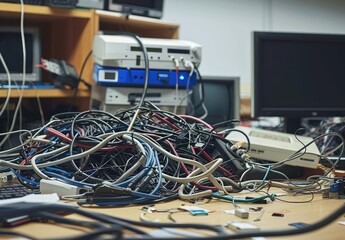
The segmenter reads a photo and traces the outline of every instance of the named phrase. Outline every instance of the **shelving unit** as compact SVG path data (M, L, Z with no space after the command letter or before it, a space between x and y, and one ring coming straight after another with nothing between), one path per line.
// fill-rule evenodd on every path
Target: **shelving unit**
M131 32L136 34L141 37L151 37L160 38L177 39L179 36L179 25L167 22L160 20L143 17L133 15L126 17L118 13L100 10L96 10L96 31L122 32Z
M42 58L65 60L75 66L79 74L83 64L87 56L92 49L94 35L99 31L131 32L143 37L172 38L178 38L179 25L165 22L160 20L132 16L125 17L117 13L97 10L53 8L45 6L24 5L24 27L32 26L39 27L40 31L42 47ZM74 95L74 90L70 89L25 89L23 95L24 99L41 98L45 103L45 108L49 108L58 104L57 102L69 105ZM0 3L0 26L20 26L20 22L21 4ZM84 84L80 84L77 93L74 103L80 112L89 108L90 93L88 89ZM90 84L94 84L92 77L93 62L91 56L86 63L82 78ZM6 97L7 93L7 89L0 89L0 101ZM43 82L52 82L48 73L43 72ZM11 94L11 98L19 98L19 92L15 88Z
M39 27L40 31L42 47L42 58L49 58L63 59L74 65L79 72L83 62L83 56L86 56L92 47L92 40L94 32L94 12L87 10L76 10L53 8L44 6L24 5L24 27L32 26ZM0 19L1 25L20 26L20 18L21 8L20 4L0 3ZM73 96L73 90L66 90L67 93L61 94L61 89L39 89L31 91L26 89L24 96L28 98L37 96L42 97L54 97ZM78 97L88 95L82 91L87 91L86 86L81 86L78 92ZM85 72L84 77L86 81L91 82L91 72ZM48 78L48 74L43 74L43 81L46 82L52 81ZM6 90L0 90L0 97L6 96ZM87 68L91 68L93 64L89 61ZM13 97L17 95L15 93Z

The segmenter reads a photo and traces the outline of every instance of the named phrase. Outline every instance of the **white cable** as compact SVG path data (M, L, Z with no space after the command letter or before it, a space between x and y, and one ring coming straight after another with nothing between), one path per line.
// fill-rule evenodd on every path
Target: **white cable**
M19 129L20 129L24 128L22 127L23 117L23 109L21 105L19 105Z
M28 133L30 136L30 138L25 141L21 144L15 147L1 151L0 152L0 156L4 154L10 153L19 150L17 149L21 149L26 145L27 145L30 140L31 140L32 134L29 130L28 130L22 129L24 130L18 130L10 132L0 133L0 136L5 135L9 135L23 132L24 133Z
M318 183L314 183L301 185L295 184L290 184L281 182L266 180L263 185L265 185L268 183L273 187L277 187L289 189L301 189L299 190L306 189L314 189L320 186L322 184ZM261 180L249 180L244 182L243 183L242 181L241 186L245 186L258 184L262 184L264 182Z
M204 115L200 116L199 119L204 120L208 115L208 111L204 103L201 104L203 105L201 105L204 111Z
M131 132L119 132L110 135L105 139L93 147L81 153L77 154L71 155L67 157L51 162L36 164L36 159L53 155L64 151L69 149L71 146L67 145L58 149L45 153L35 155L31 160L31 165L29 169L33 169L40 177L46 179L51 179L46 175L38 169L40 168L57 165L62 164L66 162L84 157L97 151L105 145L110 141L118 137L122 137L127 138L127 140L133 141L140 151L146 156L146 152L144 148L139 141L134 138L130 137ZM25 166L20 166L16 164L15 165L5 162L7 161L0 160L0 165L10 166L15 169L28 169L23 167ZM124 135L128 133L130 135Z
M202 120L206 118L208 115L208 111L204 103L203 101L201 106L204 111L204 115L203 115L199 117L198 118ZM203 98L204 98L202 89L202 85L200 83L199 88L199 95L201 101Z
M201 104L202 108L203 110L204 108L204 116L203 114L200 118L199 116L199 119L204 120L206 117L207 119L208 113L207 107L206 107L204 102ZM203 96L202 92L201 83L199 86L200 99L202 99L206 97L204 96Z
M187 104L190 103L192 107L193 111L191 114L192 115L194 114L194 106L192 102L189 97L193 92L193 90L189 89L190 81L191 78L194 72L195 68L191 61L184 61L184 64L186 68L190 68L190 70L187 81L186 88L186 95L181 98L179 105L183 105L182 104L186 97L187 99Z
M36 98L37 102L40 115L41 119L41 125L44 125L45 123L44 113L40 98L36 87L34 87L36 95Z
M2 55L0 51L0 59L3 66L6 72L8 81L8 86L9 86L7 91L7 95L4 103L2 108L0 112L0 118L7 107L8 104L10 99L11 91L12 90L11 87L11 78L10 73L6 64L5 60L4 60Z
M139 114L140 112L140 106L135 112L135 113L131 122L130 123L130 124L127 129L127 131L131 131Z
M24 5L23 0L20 1L21 5L21 17L20 22L21 38L22 42L23 60L23 78L22 87L20 91L18 102L16 107L12 121L11 128L10 126L9 132L13 131L15 124L18 112L23 98L24 88L26 77L26 49L25 45L24 26ZM10 135L6 135L2 140L0 143L0 149L3 145L8 139Z
M36 159L43 157L51 156L55 154L60 153L69 149L69 145L64 146L56 150L46 153L35 155L31 160L31 165L21 165L8 162L4 160L0 160L0 165L7 166L15 169L24 170L33 169L40 177L48 179L50 178L48 176L41 172L39 168L41 168L58 165L72 160L81 158L93 153L100 149L110 141L118 137L122 137L128 140L134 140L136 144L141 150L145 156L145 151L139 142L132 137L134 136L138 137L142 140L158 151L164 154L169 158L178 162L189 164L198 168L194 174L201 172L203 172L199 175L187 178L179 178L171 176L164 174L163 177L170 180L179 182L184 183L197 181L203 178L208 177L212 183L216 185L220 185L212 174L220 165L224 161L221 159L217 159L205 165L193 160L176 156L157 145L146 137L138 133L134 132L127 132L123 131L125 132L120 132L111 134L103 135L104 137L107 136L105 139L93 147L81 153L65 157L56 161L36 164Z
M53 151L46 153L37 155L32 158L32 165L21 165L8 162L4 160L0 160L0 165L7 166L15 169L24 170L34 169L35 172L44 178L48 177L38 169L42 168L62 164L71 160L78 159L95 152L112 140L118 137L123 137L129 141L135 141L137 147L145 154L145 151L141 144L132 137L135 136L140 138L152 147L170 158L179 162L187 163L198 167L190 176L186 178L172 177L164 174L164 178L174 181L182 183L195 182L205 178L208 178L218 189L224 189L224 187L220 185L217 179L212 174L218 167L222 163L222 159L215 160L205 165L193 160L176 156L168 152L141 134L126 132L119 132L107 136L104 140L92 148L84 152L70 156L51 162L35 164L38 158L50 156L67 150L71 147L67 145ZM322 183L315 183L299 185L284 183L273 181L269 181L270 185L273 186L291 189L314 189ZM246 186L256 184L262 184L263 180L251 180L240 183L242 186ZM202 171L203 174L195 175ZM48 140L44 139L40 139L43 140Z
M40 154L36 154L36 155L32 157L31 162L32 169L36 172L35 173L43 179L51 179L51 178L44 174L39 168L36 163L36 160L42 158L51 156L56 155L65 151L69 149L70 147L71 146L67 145L66 146L59 148L49 152L45 152Z
M162 174L164 178L169 180L181 183L186 183L195 182L206 177L214 184L218 184L218 183L215 179L212 174L223 162L224 161L220 158L218 158L207 164L211 164L212 166L208 168L203 165L201 165L201 167L197 169L195 174L193 174L197 176L189 176L185 178L180 178L171 176L163 173L164 174ZM198 172L203 171L203 173L196 175Z
M169 158L173 160L191 165L201 169L203 171L207 170L206 169L204 165L194 160L186 158L176 156L169 152L164 149L155 143L145 136L136 132L121 132L119 133L133 135L138 137L144 141L148 144L153 148L165 155ZM108 137L109 134L102 134L104 135L99 135L99 137Z
M176 76L175 91L176 98L175 101L174 109L173 113L175 114L177 113L178 101L179 103L178 99L179 95L178 88L178 81L179 65L179 60L175 58L173 58L173 60L175 64L176 72Z

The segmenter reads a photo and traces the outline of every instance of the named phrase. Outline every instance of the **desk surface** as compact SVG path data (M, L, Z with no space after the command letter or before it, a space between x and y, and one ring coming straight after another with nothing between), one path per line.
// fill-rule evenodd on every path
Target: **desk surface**
M204 204L200 204L197 206L213 211L207 216L193 216L186 212L179 212L172 215L173 219L179 223L194 223L225 224L230 221L244 221L260 227L260 229L265 230L291 229L292 227L287 224L292 223L300 222L309 223L313 223L325 217L335 210L344 203L344 199L322 199L321 194L316 194L311 202L303 203L288 203L277 200L268 204L237 204L242 208L247 209L251 206L258 206L263 207L264 211L260 221L254 221L259 217L260 212L250 211L249 219L242 219L234 215L225 212L224 210L230 210L235 208L231 203L216 199ZM43 239L50 237L62 237L75 236L81 233L80 230L47 223L29 223L12 229L21 232ZM344 239L345 227L337 222L345 221L344 215L325 227L316 231L307 234L285 237L267 238L270 239L304 239L323 240ZM112 208L82 208L85 210L99 212L133 220L139 220L139 216L144 212L141 210L142 205ZM168 202L160 203L153 206L157 209L176 208L182 204L189 205L194 205L189 202L178 200ZM291 196L280 197L285 200L299 202L304 202L311 199L311 195ZM167 213L146 213L146 216L151 219L159 219L163 221L170 221ZM242 193L233 195L240 196L254 196L256 193ZM273 212L283 213L284 217L272 217ZM77 215L69 215L68 218L78 219L82 218Z

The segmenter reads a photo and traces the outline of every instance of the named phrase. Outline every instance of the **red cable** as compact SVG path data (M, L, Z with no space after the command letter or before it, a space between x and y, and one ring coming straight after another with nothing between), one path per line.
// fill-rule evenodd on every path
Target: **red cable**
M72 143L72 139L68 138L68 137L57 130L56 130L52 128L47 128L47 137L51 136L49 135L55 136L69 143ZM133 148L133 146L116 146L112 147L104 147L99 149L99 151L112 151L116 150ZM75 145L86 149L90 149L94 147L95 146L92 146L76 142L75 141Z
M154 117L155 117L162 122L166 123L167 125L175 130L180 130L180 128L170 122L165 118L162 117L155 113L151 115Z

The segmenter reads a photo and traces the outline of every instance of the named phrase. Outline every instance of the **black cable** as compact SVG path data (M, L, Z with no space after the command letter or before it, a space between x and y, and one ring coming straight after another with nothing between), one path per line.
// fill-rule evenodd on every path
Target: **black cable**
M139 100L138 108L140 108L142 107L147 93L149 77L149 60L147 50L144 46L139 36L135 34L127 32L116 32L114 33L110 33L112 34L126 36L128 36L134 39L138 44L143 54L144 59L145 73L145 77L143 90L140 101Z
M231 124L231 128L232 126L233 128L234 124L238 124L240 121L236 119L230 119L232 120L228 120L216 123L212 125L213 128L212 129L213 131L220 127L223 127L229 124Z
M114 239L119 240L123 239L121 230L119 232L118 226L110 225L109 228L104 227L104 228L96 230L92 232L80 235L81 236L66 238L67 237L61 238L57 238L51 240L77 240L96 239ZM99 238L103 235L108 235L112 234L112 238L107 237L101 238Z
M247 142L246 153L250 151L251 147L251 145L250 140L248 135L241 130L234 128L233 129L229 129L226 134L226 135L222 140L227 142L228 143L230 142L232 145L231 141L227 140L226 137L229 133L234 131L237 132L241 133L246 138Z
M89 228L100 228L104 227L104 225L98 222L87 221L77 220L71 219L64 217L48 212L38 212L35 216L35 220L41 221L44 220L52 220L56 223L60 223L65 224L72 225Z
M71 111L73 106L79 89L78 88L80 82L82 82L87 86L90 91L91 89L91 85L82 79L82 75L88 59L89 59L92 54L92 50L90 50L86 57L85 57L79 74L76 87L75 87L73 96L71 100L69 111L69 112Z
M1 214L1 218L5 219L6 218L13 218L25 215L31 216L31 215L35 216L39 212L63 212L67 214L78 214L85 217L101 222L108 224L117 224L122 227L137 234L146 234L146 232L132 226L128 225L124 219L117 218L104 214L92 212L85 211L80 209L73 206L57 204L53 204L49 203L50 204L34 203L17 203L13 204L0 205Z
M201 95L200 102L194 106L194 109L196 109L200 107L204 102L205 93L204 88L203 80L198 68L195 64L194 62L193 64L195 69L199 78L199 79L201 86L201 93L198 94Z
M2 206L2 218L8 218L26 215L35 215L39 212L56 212L63 211L67 213L75 213L104 223L117 225L129 230L144 235L144 236L139 239L152 239L152 237L146 237L146 232L141 231L136 227L163 228L176 228L180 229L189 228L208 230L218 234L217 236L212 236L185 238L194 240L198 239L203 240L207 239L212 240L239 239L255 237L265 237L284 236L288 236L306 233L316 230L329 224L345 213L345 204L324 218L317 222L300 229L291 229L271 230L251 232L236 233L230 235L225 233L222 227L213 226L205 224L155 223L157 222L139 222L131 220L128 220L92 212L87 212L77 208L70 206L51 204L52 205L42 204L36 204L35 203L22 205L14 204L9 204L5 206ZM17 235L21 236L22 234L7 231L1 231L0 234ZM102 234L93 231L93 236L99 236ZM136 235L136 238L126 237L127 240L138 239ZM176 240L176 238L163 238L166 240ZM114 230L113 230L106 233L114 233ZM77 240L81 238L73 238Z
M0 230L0 236L13 236L20 237L24 239L36 240L38 238L34 238L23 233L14 231Z

